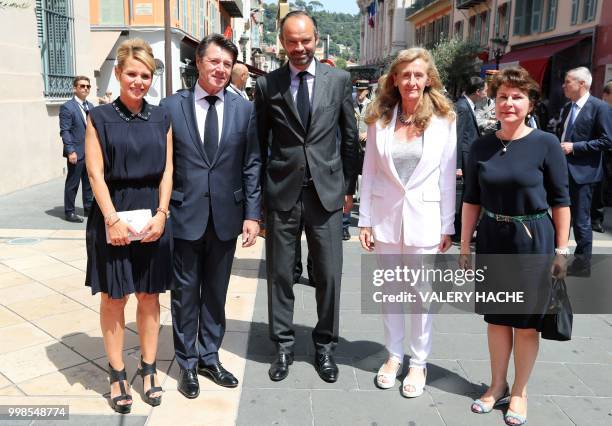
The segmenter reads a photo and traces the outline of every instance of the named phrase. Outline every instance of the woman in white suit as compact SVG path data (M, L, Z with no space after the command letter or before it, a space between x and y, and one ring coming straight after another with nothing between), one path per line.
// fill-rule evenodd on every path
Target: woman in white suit
M443 94L438 72L430 53L421 47L400 51L387 73L379 81L379 92L367 112L368 133L362 177L359 223L361 245L365 250L377 252L379 264L388 266L390 259L406 258L406 255L432 254L445 252L451 245L450 236L454 234L456 151L456 136L455 117L452 105ZM421 306L412 306L410 342L411 355L407 377L402 382L401 394L406 397L418 397L423 393L426 379L426 361L431 349L432 316ZM382 304L385 335L385 342L389 357L379 370L375 381L383 390L393 386L404 356L403 346L405 323L405 315L393 311L397 308Z

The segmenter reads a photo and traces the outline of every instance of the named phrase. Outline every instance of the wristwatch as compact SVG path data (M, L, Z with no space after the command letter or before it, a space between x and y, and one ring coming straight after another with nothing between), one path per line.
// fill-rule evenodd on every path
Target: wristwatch
M159 206L156 210L156 212L160 212L164 214L166 217L167 220L170 216L170 212L169 209L164 208L160 207Z
M555 254L557 254L565 256L569 256L570 252L570 251L569 247L565 247L563 248L555 248Z

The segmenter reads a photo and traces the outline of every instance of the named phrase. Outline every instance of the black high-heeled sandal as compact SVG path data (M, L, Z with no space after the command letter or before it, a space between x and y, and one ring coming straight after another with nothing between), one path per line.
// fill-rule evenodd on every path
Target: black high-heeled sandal
M115 370L109 363L109 367L110 385L114 384L115 382L119 382L120 391L121 393L120 395L110 399L111 406L115 412L122 414L126 414L130 413L132 404L132 399L131 395L127 394L127 391L123 381L127 381L127 377L126 373L125 368L120 371ZM126 401L129 403L123 404L118 404L122 401Z
M143 389L144 385L145 378L148 374L150 381L150 389L145 392L145 402L152 406L159 406L161 403L162 396L151 397L150 394L158 392L163 392L162 388L158 386L154 386L155 382L156 366L156 362L149 364L145 363L141 355L140 363L140 367L138 370L138 374L142 377L143 381Z

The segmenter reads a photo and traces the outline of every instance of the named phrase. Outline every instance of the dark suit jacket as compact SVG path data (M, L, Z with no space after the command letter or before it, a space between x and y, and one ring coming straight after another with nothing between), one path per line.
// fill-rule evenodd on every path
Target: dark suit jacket
M287 211L294 206L301 192L307 159L314 185L325 211L335 211L342 207L344 194L349 193L348 184L356 171L358 154L358 137L352 99L352 84L348 73L317 61L310 124L308 130L304 129L290 91L290 72L287 64L258 79L255 90L255 109L265 171L263 178L265 207L272 210ZM341 135L340 143L335 142L338 127ZM267 143L270 130L272 134L271 143Z
M457 130L457 169L462 169L462 157L461 152L469 152L471 146L476 139L481 136L476 119L471 107L465 97L461 96L455 103L455 110L457 114L456 124Z
M591 94L584 106L580 111L574 122L574 127L571 135L566 135L566 141L573 142L573 153L567 156L568 170L575 182L579 184L595 183L601 181L604 177L604 173L602 161L602 152L612 150L612 113L609 105ZM563 134L563 129L572 104L567 102L562 111L562 121L559 127L559 139Z
M84 119L81 107L73 98L68 101L61 106L59 115L60 127L60 133L63 143L63 156L67 157L73 152L77 153L78 160L84 159L85 145L85 135L86 123ZM93 104L88 101L86 102L90 110L94 108Z
M173 154L174 164L173 187L170 204L174 237L191 241L199 239L205 232L211 209L213 217L215 231L219 239L225 241L235 238L242 232L242 224L245 219L261 220L261 201L260 178L261 161L254 116L252 118L252 103L226 90L224 100L223 123L220 142L215 158L210 160L206 157L197 125L194 104L194 89L181 91L163 100L161 104L168 112L171 118L173 137Z

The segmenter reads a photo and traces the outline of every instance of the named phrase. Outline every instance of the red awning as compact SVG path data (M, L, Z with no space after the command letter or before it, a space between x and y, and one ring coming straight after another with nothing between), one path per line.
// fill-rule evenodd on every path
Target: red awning
M542 84L546 69L549 63L550 57L559 52L573 46L589 36L580 36L565 40L533 47L513 50L503 56L500 62L500 65L517 62L530 73L533 78L540 84Z

